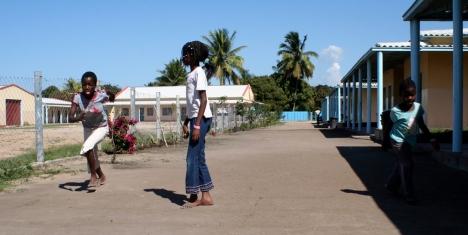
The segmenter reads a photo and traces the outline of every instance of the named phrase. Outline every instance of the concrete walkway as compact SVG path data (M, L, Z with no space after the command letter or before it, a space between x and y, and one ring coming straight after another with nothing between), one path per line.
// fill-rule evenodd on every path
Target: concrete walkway
M215 184L213 194L216 205L212 207L202 207L190 209L179 209L184 202L185 154L186 148L182 146L171 149L154 149L140 153L127 163L103 166L109 178L108 184L92 193L83 190L82 183L87 177L86 172L76 175L62 174L51 179L29 185L19 192L0 194L0 234L220 234L468 234L468 175L446 168L421 155L416 158L416 176L417 194L421 201L419 206L409 206L387 194L382 186L388 173L392 167L392 155L380 151L379 146L367 140L335 131L314 129L310 123L291 123L286 125L215 137L208 140L207 159Z

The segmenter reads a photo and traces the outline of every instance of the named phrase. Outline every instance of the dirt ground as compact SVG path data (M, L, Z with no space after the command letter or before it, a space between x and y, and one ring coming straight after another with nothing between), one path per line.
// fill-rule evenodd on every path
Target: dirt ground
M32 127L28 128L0 128L0 145L2 146L0 149L0 159L3 159L16 156L23 153L33 150L35 147L35 129ZM54 125L47 126L43 129L44 147L45 149L52 147L70 144L79 144L83 143L83 129L81 124L68 124L64 125ZM155 133L156 124L153 122L143 122L136 125L137 130L146 133ZM174 123L163 123L162 125L166 131L176 130Z
M417 234L468 234L468 175L437 164L425 156L417 156L415 174L416 194L421 202L416 206L410 206L386 192L383 185L393 165L393 156L380 150L379 146L366 139L343 132L323 129L316 129L309 123L296 123L268 128L212 137L207 140L207 162L216 187L212 192L215 202L215 206L181 209L186 199L184 187L186 146L182 145L165 148L154 148L128 156L119 156L119 164L103 164L104 172L108 175L109 183L93 192L86 190L87 175L84 158L66 164L70 172L45 179L39 178L10 192L0 193L0 234L217 234Z

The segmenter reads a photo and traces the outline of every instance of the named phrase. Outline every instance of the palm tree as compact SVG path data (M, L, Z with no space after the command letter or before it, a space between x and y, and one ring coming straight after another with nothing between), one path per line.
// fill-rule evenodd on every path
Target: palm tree
M64 89L63 89L65 92L73 94L73 93L77 93L81 91L81 83L77 81L72 78L69 78L64 85Z
M156 81L148 83L147 86L172 86L185 85L186 81L186 71L183 65L180 60L176 59L172 59L169 63L165 65L165 69L159 72L161 75L154 80Z
M293 102L293 111L295 111L297 96L298 85L299 81L305 78L310 79L313 75L315 67L313 63L311 62L310 57L318 57L318 53L311 51L304 51L305 43L307 39L307 35L306 34L301 42L298 32L289 32L285 37L285 41L280 44L280 49L278 55L282 56L277 66L278 71L283 74L285 79L289 80L295 84Z
M230 35L228 29L219 29L214 31L210 31L208 35L203 37L207 43L209 48L210 54L210 62L214 67L214 75L220 80L220 85L225 85L227 79L230 85L231 82L237 85L240 84L240 78L239 73L244 69L243 66L244 59L236 53L247 46L241 46L233 49L233 42L236 35L235 31Z

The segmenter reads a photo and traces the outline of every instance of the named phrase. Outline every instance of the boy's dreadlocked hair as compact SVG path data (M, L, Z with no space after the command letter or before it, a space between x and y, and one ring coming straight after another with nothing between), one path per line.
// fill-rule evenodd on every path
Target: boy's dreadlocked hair
M204 65L203 68L205 69L207 77L210 78L212 74L213 68L213 66L207 60L209 56L209 50L207 46L203 43L199 41L193 41L186 43L182 48L182 57L187 54L190 55L193 60L198 63L203 61Z

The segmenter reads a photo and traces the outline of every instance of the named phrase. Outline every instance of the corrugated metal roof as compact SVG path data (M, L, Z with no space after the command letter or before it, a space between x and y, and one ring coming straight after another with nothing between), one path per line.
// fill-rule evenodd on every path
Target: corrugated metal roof
M186 90L185 86L166 86L162 87L136 87L135 90L136 95L136 99L156 99L156 92L160 92L161 99L175 99L178 94L181 99L185 99L186 94ZM234 85L230 86L209 86L207 92L209 98L217 98L225 96L229 98L239 98L243 97L245 92L249 89L249 85ZM123 100L130 100L130 88L127 88L116 97L116 101Z
M452 37L453 35L453 29L440 29L436 30L424 30L420 32L420 35L424 37ZM468 28L464 28L463 30L463 34L464 36L468 36Z
M378 42L380 43L376 43L375 46L377 48L411 48L411 42ZM424 42L420 42L420 47L423 48L451 48L454 46L451 44L429 44ZM464 45L464 47L468 47L468 45Z

